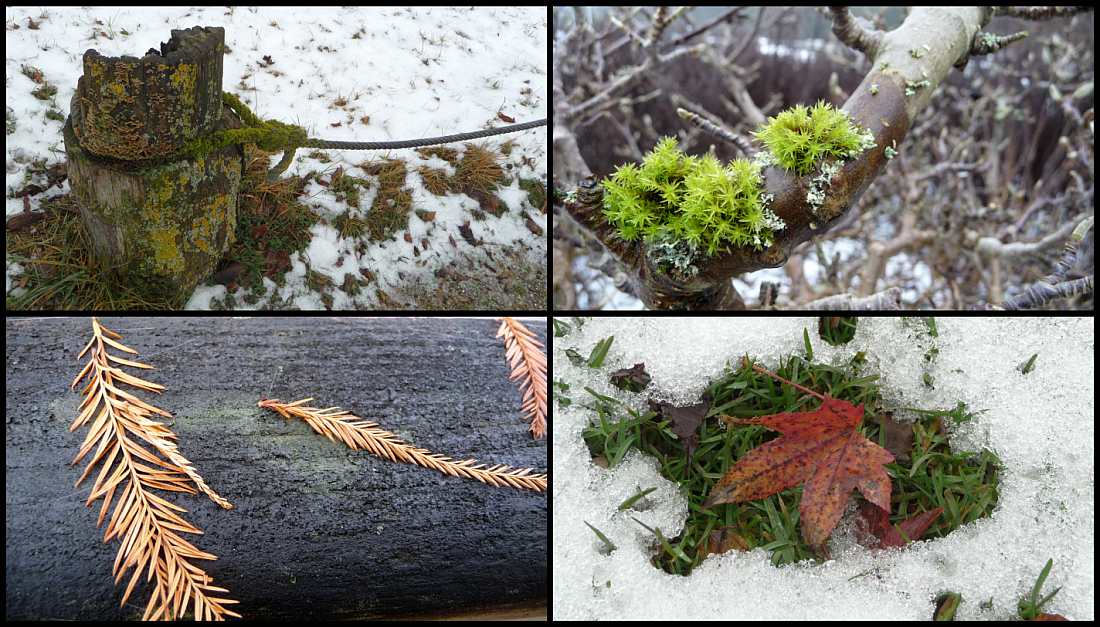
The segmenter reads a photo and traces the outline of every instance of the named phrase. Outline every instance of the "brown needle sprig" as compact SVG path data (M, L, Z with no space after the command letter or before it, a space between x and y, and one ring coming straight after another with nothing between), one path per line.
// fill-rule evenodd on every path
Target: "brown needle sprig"
M526 418L532 418L530 429L536 438L544 437L546 429L546 367L545 354L538 348L543 346L529 330L512 318L504 317L496 337L503 337L507 348L506 357L512 367L511 380L520 380L520 391L527 387L522 408Z
M472 465L477 461L472 459L456 462L447 457L407 445L394 434L377 428L378 424L363 420L336 407L322 409L300 406L313 398L307 398L291 403L282 403L277 399L264 399L258 402L258 406L276 411L290 420L293 415L302 418L319 433L334 441L333 436L348 444L354 451L361 447L391 461L411 463L438 470L447 474L472 478L498 486L503 484L518 488L530 488L539 491L546 489L546 475L528 475L531 469L511 470L509 466L497 465L485 469L484 464Z
M145 568L149 564L149 580L156 574L157 584L142 619L175 618L186 610L192 599L195 618L218 619L240 615L221 607L238 601L207 597L208 592L228 592L212 585L210 577L186 559L218 559L214 555L201 552L174 532L203 533L169 510L188 511L148 492L149 487L197 494L187 483L192 481L216 502L228 509L233 507L209 488L169 439L179 439L161 423L149 419L153 413L172 418L171 414L150 405L117 387L119 382L157 393L165 387L129 375L110 363L149 369L153 367L109 355L105 345L133 354L137 352L105 336L122 337L100 326L98 318L93 318L94 337L80 354L78 360L91 348L91 359L73 383L73 387L87 375L91 381L83 391L82 412L69 431L75 430L97 415L73 465L77 463L98 443L95 455L76 485L80 484L91 469L107 454L107 458L85 506L102 496L104 500L97 525L101 524L120 483L126 482L103 541L117 535L123 541L114 565L116 584L130 567L137 567L122 600L123 606ZM147 441L169 461L163 460L127 437L127 431ZM164 470L145 465L142 461L162 466Z

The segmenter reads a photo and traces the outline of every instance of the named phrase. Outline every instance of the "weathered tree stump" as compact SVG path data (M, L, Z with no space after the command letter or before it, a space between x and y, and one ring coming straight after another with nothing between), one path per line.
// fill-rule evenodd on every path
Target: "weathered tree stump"
M222 105L221 83L224 28L196 28L173 31L170 42L138 59L133 57L107 58L90 49L84 55L84 76L80 79L64 131L70 182L86 224L95 251L112 269L113 275L148 300L163 301L189 292L208 278L234 239L238 190L245 159L239 145L232 145L195 157L187 157L188 143L222 129L244 127L234 113Z

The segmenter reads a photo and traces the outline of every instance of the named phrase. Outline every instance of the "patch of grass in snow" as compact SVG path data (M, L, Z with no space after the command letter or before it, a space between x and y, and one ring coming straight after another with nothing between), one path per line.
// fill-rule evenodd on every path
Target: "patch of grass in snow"
M742 551L760 547L772 552L772 564L780 565L818 557L804 544L798 524L801 484L760 500L719 505L707 510L701 509L716 482L747 452L781 435L762 426L751 425L728 427L714 416L722 413L742 418L809 409L813 398L750 369L739 367L709 386L710 412L693 435L697 447L690 455L683 438L672 433L670 420L663 413L638 413L605 396L595 396L593 421L581 432L593 456L615 464L632 448L657 459L663 476L678 483L689 505L689 517L680 531L662 530L673 550L669 552L654 535L652 564L670 573L686 575L712 552L718 552L718 538L727 541L735 534ZM997 469L1001 466L995 454L987 450L976 453L952 453L949 443L952 427L973 417L961 402L951 410L925 412L914 422L911 461L889 463L885 467L892 483L890 523L896 523L942 506L944 510L922 538L940 538L962 525L989 515L999 502ZM864 375L862 355L839 366L814 364L792 355L776 372L780 377L867 409L861 433L882 446L886 437L870 418L899 408L883 408L876 375ZM623 389L644 395L636 383L616 382ZM611 365L612 371L629 365Z

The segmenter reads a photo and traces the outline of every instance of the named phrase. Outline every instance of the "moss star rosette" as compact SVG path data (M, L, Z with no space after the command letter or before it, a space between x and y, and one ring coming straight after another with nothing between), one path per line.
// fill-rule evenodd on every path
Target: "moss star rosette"
M852 159L857 157L865 150L875 145L873 134L868 131L861 131L850 119L847 113L819 100L817 105L808 109L800 104L769 119L754 135L770 152L776 164L799 176L803 176L813 170L825 157L835 157L841 159Z
M711 256L732 246L752 246L760 251L774 243L773 231L785 228L785 223L766 207L769 197L762 192L760 166L752 161L737 158L725 167L711 155L698 158L680 153L673 138L665 138L644 159L640 168L633 164L624 165L605 181L604 216L619 229L620 237L629 241L641 239L652 245L656 253L655 262L671 264L694 275L692 261L700 254Z

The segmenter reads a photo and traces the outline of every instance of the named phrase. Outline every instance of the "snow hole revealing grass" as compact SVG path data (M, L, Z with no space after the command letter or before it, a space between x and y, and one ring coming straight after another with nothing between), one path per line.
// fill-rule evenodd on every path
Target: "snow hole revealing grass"
M554 562L571 566L555 570L555 618L687 617L929 619L938 601L959 597L955 616L973 619L1016 618L1020 600L1029 599L1045 565L1053 561L1038 598L1062 588L1041 610L1079 620L1092 618L1093 572L1093 324L1089 319L858 319L851 341L833 346L819 335L818 319L599 319L556 319L555 367ZM886 465L895 489L891 522L918 512L942 506L944 511L922 538L904 549L868 550L856 542L856 491L827 546L833 560L824 560L803 544L798 521L801 485L760 500L715 506L709 516L700 506L733 459L780 434L760 427L722 427L719 420L704 421L692 467L686 463L682 438L670 434L666 412L656 420L642 420L652 409L649 401L684 408L699 403L703 395L745 417L801 408L807 395L740 367L746 355L760 366L819 390L844 388L840 396L915 425L908 458ZM748 550L706 555L708 544L733 540L715 532L724 526L734 527ZM871 440L898 449L891 435L866 419L863 431ZM643 364L650 381L643 391L644 376L612 378L611 373ZM598 368L589 363L601 350L607 350Z

